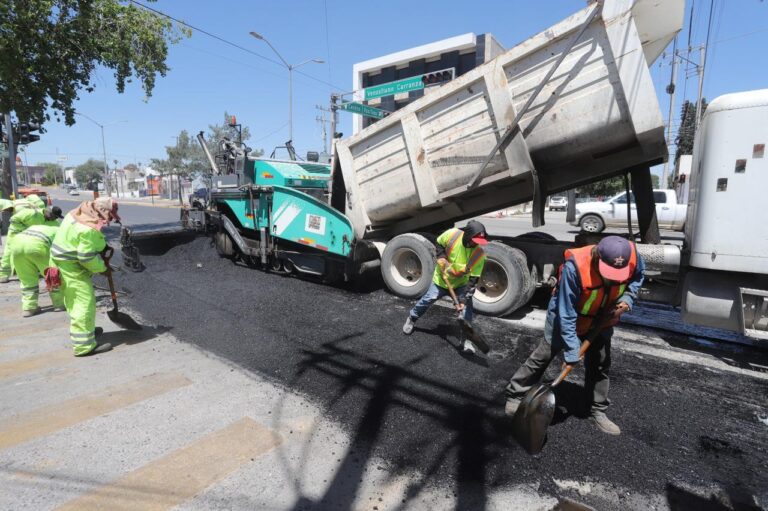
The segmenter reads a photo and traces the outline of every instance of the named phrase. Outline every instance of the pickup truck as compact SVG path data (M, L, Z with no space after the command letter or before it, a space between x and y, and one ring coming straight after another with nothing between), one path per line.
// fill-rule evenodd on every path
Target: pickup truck
M626 192L623 192L603 202L585 202L577 205L575 219L569 223L580 227L584 231L594 233L602 232L606 227L623 227L627 225ZM654 190L653 192L659 228L682 231L687 213L687 204L678 204L675 190ZM633 193L631 208L633 226L637 226L636 206Z

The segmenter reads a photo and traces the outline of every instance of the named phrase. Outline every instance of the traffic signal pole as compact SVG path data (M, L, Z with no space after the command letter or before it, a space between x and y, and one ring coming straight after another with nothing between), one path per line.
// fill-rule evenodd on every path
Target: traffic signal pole
M13 138L13 127L10 113L5 113L5 118L8 155L7 161L8 161L6 169L10 176L11 184L10 182L11 188L10 193L13 194L13 198L17 198L18 192L18 184L16 172L16 164L15 160L16 156L16 150L15 142Z

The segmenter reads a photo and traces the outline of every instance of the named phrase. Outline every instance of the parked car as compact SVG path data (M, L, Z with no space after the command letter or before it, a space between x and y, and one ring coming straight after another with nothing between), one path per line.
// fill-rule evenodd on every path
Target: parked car
M597 233L601 232L607 227L625 227L627 222L626 192L623 192L604 202L589 202L577 204L575 218L570 224L578 226L584 231ZM687 204L677 204L677 198L674 190L653 190L659 228L682 231L687 213ZM636 206L633 193L632 195L631 213L633 227L637 226Z
M549 211L555 211L557 210L562 211L566 211L568 203L566 196L554 196L550 198L549 205Z
M74 196L79 196L79 191L75 188L73 188L69 190L69 195Z

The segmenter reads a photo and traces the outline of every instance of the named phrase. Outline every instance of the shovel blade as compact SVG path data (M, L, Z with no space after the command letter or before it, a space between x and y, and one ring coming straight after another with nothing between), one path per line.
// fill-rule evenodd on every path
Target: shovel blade
M478 329L475 328L469 323L460 318L459 322L461 325L462 330L466 338L473 342L483 353L487 354L490 350L490 346L485 339Z
M553 418L555 410L555 396L549 384L542 384L534 387L527 392L513 418L512 425L514 437L523 448L531 455L538 454L543 448L547 434L547 430Z
M141 330L142 328L135 320L126 314L117 310L117 308L112 309L107 312L108 317L112 322L125 329L130 330Z

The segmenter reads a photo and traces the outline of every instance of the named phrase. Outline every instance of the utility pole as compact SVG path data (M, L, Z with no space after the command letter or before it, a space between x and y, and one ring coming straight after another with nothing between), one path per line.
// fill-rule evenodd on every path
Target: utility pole
M323 149L326 153L330 155L330 149L328 143L328 136L326 123L330 122L326 119L325 114L327 112L331 113L331 110L323 107L319 105L316 105L316 109L320 110L320 115L316 117L316 121L320 123L322 131L323 145Z
M696 119L695 126L698 131L702 116L703 85L704 86L705 67L706 53L707 53L706 46L702 46L699 48L700 52L700 60L698 68L697 68L699 76L698 89L698 96L696 106Z
M340 99L340 95L332 92L330 99L330 103L331 119L330 123L331 127L331 135L330 154L333 155L335 141L337 137L338 117L338 107L337 103Z
M677 77L677 66L678 62L677 53L677 38L676 36L673 43L672 58L672 66L670 82L666 89L666 91L670 96L667 127L666 144L668 149L670 147L672 140L672 123L674 114ZM660 184L662 188L666 189L668 185L668 175L669 157L663 167L662 179Z

